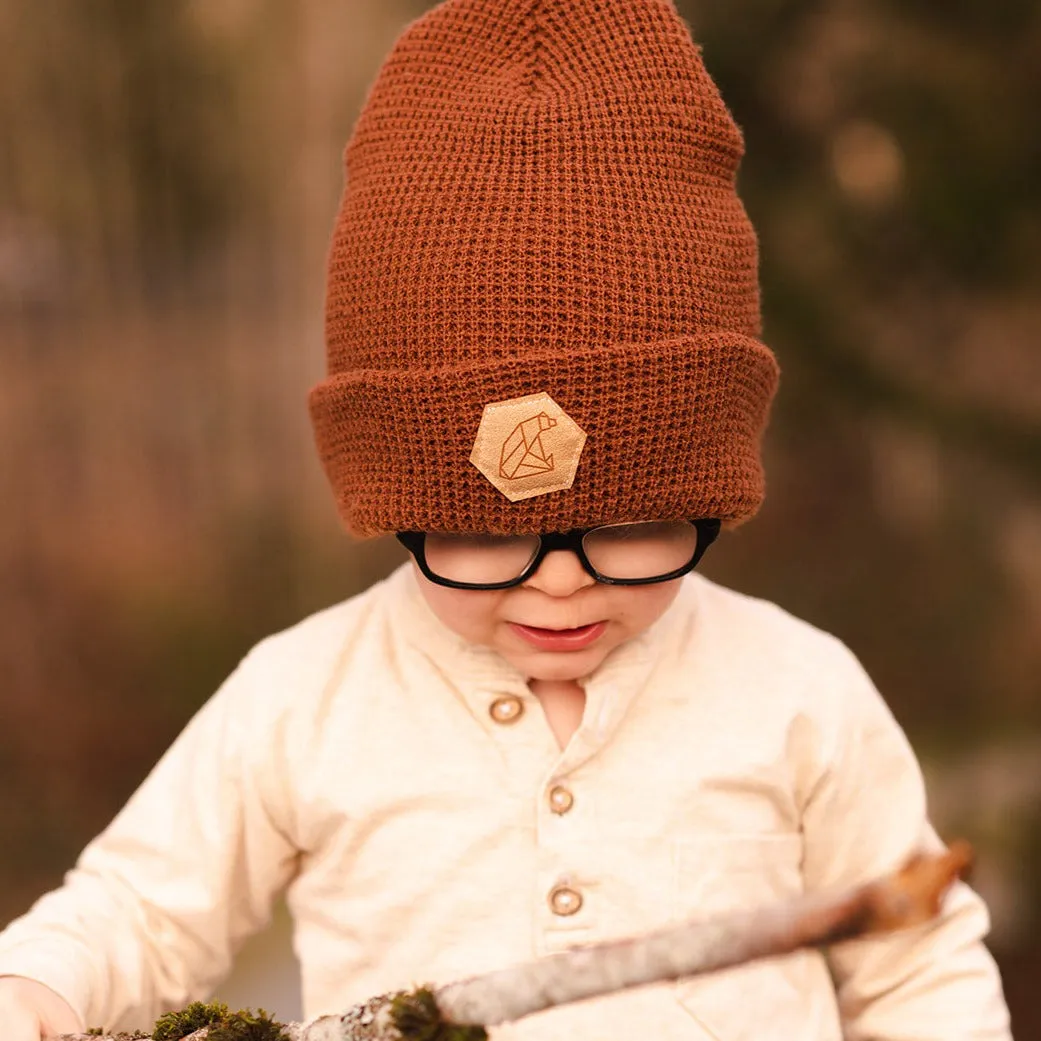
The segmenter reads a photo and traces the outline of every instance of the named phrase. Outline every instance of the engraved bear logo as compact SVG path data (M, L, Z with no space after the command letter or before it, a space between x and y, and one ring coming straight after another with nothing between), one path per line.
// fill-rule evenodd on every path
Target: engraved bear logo
M543 434L557 425L557 420L548 416L544 411L517 424L504 441L500 454L499 475L509 481L538 474L551 473L554 469L553 453L548 452L543 442Z

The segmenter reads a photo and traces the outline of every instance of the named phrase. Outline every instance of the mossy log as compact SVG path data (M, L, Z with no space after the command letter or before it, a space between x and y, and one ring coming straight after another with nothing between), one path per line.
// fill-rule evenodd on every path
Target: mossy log
M972 861L968 844L958 842L940 856L915 856L894 874L846 891L803 896L754 911L695 920L638 937L576 948L543 959L439 987L374 997L348 1011L297 1024L278 1024L263 1013L229 1013L225 1006L196 1004L180 1013L167 1014L157 1024L150 1041L366 1041L485 1041L488 1028L549 1008L636 986L694 976L810 947L821 947L852 938L923 924L938 914L944 893ZM132 1036L92 1034L66 1035L59 1041L124 1041Z

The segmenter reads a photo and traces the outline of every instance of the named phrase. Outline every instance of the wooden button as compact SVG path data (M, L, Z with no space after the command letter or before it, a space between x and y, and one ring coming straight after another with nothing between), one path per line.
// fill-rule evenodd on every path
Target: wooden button
M558 885L551 890L548 897L549 905L554 914L564 917L576 914L582 908L583 898L578 891L566 885Z
M492 719L501 724L510 724L515 722L523 715L524 705L520 698L516 696L510 695L496 698L489 707L489 713Z
M570 790L561 785L555 785L550 790L548 796L548 802L553 813L560 815L566 814L572 807L574 803L574 797Z

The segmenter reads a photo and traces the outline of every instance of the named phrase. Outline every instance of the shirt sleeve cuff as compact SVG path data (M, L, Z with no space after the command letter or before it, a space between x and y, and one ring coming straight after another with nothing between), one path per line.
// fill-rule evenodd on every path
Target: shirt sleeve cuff
M49 949L46 943L35 943L0 949L0 977L9 976L24 977L40 983L51 989L69 1005L78 1017L84 1030L88 1028L85 1012L90 1004L90 985L88 980L69 963L68 949L65 945L60 953Z

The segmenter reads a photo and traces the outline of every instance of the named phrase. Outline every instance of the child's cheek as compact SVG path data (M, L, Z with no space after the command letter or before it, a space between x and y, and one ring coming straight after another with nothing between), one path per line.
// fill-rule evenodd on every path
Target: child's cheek
M637 636L656 622L670 608L680 589L681 579L669 582L637 587L618 587L612 591L614 595L612 606L614 610L613 619L625 628L630 637Z

